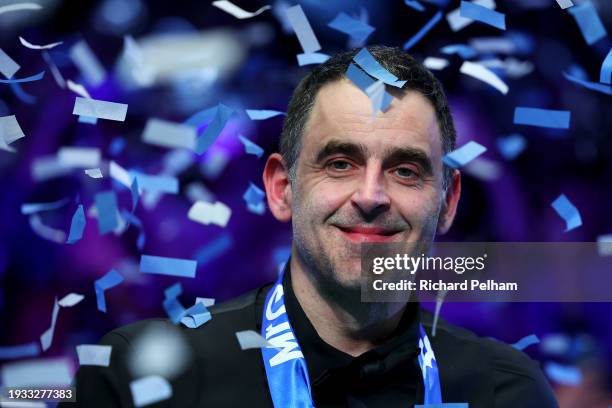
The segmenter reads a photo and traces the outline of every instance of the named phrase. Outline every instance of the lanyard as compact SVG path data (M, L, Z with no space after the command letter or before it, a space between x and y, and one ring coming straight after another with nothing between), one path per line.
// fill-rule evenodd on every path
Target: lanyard
M279 408L291 407L296 408L314 408L311 393L311 388L305 359L289 322L284 302L284 293L282 284L283 276L282 274L267 295L264 307L261 333L264 338L274 344L275 348L265 347L261 348L269 387L274 407ZM419 344L420 352L418 359L423 378L424 388L424 404L431 404L442 403L440 381L438 368L434 353L423 326L419 323Z

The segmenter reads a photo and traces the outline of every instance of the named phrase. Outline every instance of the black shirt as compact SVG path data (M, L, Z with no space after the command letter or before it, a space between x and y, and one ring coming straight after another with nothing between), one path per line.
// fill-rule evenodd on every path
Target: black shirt
M290 322L306 359L313 399L316 407L322 408L343 406L390 407L410 407L416 403L418 394L418 401L422 401L423 389L422 375L418 362L419 315L417 303L409 303L395 331L385 343L357 357L353 357L325 343L319 336L302 309L293 291L289 274L285 274L283 285L285 292L285 303Z
M316 407L408 407L423 403L423 383L417 360L418 322L422 323L431 341L440 372L443 402L468 402L470 408L509 407L539 408L558 407L553 394L537 363L523 353L495 340L481 338L466 330L449 324L440 319L435 337L431 335L432 315L412 303L407 308L396 331L387 342L357 357L353 357L329 346L317 334L301 308L292 290L288 272L283 283L288 316L306 360ZM113 346L110 367L81 366L75 379L77 403L59 404L63 408L134 407L129 385L134 379L128 361L142 353L137 340L143 332L153 327L177 331L191 352L187 367L177 376L171 379L173 397L146 407L273 407L260 349L241 350L234 332L245 330L261 331L262 313L266 295L271 285L266 286L226 303L211 307L212 320L197 329L190 329L181 325L175 328L167 319L155 319L138 322L115 330L105 336L100 343Z

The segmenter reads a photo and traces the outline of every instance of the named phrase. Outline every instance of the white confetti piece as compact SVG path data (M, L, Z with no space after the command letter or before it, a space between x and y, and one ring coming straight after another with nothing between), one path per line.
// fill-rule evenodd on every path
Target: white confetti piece
M38 4L34 3L28 3L19 3L7 5L0 7L0 14L6 13L9 12L27 10L38 10L42 9L42 6Z
M30 49L39 50L43 50L50 49L62 44L64 42L57 42L44 45L36 45L29 42L22 37L20 35L19 39L22 45Z
M154 118L152 118L147 121L142 137L143 142L150 144L164 147L194 149L195 144L195 140L197 136L197 128Z
M91 97L89 93L86 88L82 85L74 82L72 80L68 79L66 82L68 89L72 91L78 95L82 97L91 99Z
M79 294L75 293L70 293L64 297L58 302L60 306L65 307L71 307L77 304L83 300L84 299L84 295Z
M103 178L103 175L100 168L89 168L91 169L86 169L84 170L85 174L92 178L96 179Z
M263 6L254 12L249 12L237 6L231 2L227 0L220 0L218 1L213 1L212 5L239 19L246 19L254 17L271 8L272 6L268 5Z
M464 61L460 69L461 73L471 76L484 82L490 85L496 89L503 94L507 94L508 90L508 85L501 80L496 74L487 68L480 64L468 61Z
M127 113L128 105L126 104L105 101L80 97L76 97L73 112L73 114L81 116L93 117L103 119L118 121L124 121Z
M91 345L83 344L76 347L79 363L82 367L83 365L104 366L109 366L110 362L111 354L112 350L112 346L104 345Z
M206 202L198 201L192 205L188 213L188 218L192 220L206 225L213 224L223 227L227 225L231 215L231 209L221 202L218 201L213 204Z
M425 67L431 70L441 70L447 67L449 64L448 60L441 58L431 57L427 57L424 61L423 63Z
M244 331L240 331L235 333L239 343L242 350L267 347L274 347L273 345L257 332L252 330L248 330Z
M101 159L101 153L99 148L95 148L62 147L58 153L58 159L63 166L74 168L90 168L99 166Z
M140 407L168 399L172 396L172 388L169 382L161 376L154 375L142 378L131 382L130 384L130 388L134 404L136 407Z

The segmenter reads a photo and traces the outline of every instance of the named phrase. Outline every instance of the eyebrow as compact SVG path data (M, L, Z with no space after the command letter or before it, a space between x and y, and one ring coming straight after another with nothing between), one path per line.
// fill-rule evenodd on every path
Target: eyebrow
M315 162L319 163L326 159L326 158L335 154L342 154L353 157L357 160L365 161L367 154L367 149L364 145L348 142L343 142L336 140L330 140L320 149L315 158Z
M422 150L417 148L407 147L401 148L391 148L386 150L383 156L383 167L391 167L398 164L409 162L415 163L419 165L427 177L433 175L433 167L430 157Z
M433 173L433 166L431 160L423 150L416 148L406 147L400 148L390 148L386 150L383 155L383 167L389 167L403 163L410 162L418 164L426 175L431 176ZM341 154L352 157L356 160L365 162L367 157L369 156L367 147L365 145L351 142L343 142L336 140L330 140L318 152L315 159L315 163L320 163L330 156L337 154Z

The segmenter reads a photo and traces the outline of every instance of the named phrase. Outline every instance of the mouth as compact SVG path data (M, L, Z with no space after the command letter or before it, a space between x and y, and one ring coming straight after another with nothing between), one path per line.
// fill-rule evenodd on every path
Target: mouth
M377 227L351 226L342 226L334 225L341 233L344 237L353 242L361 243L362 242L389 242L397 239L397 235L401 233L401 231L388 229Z

